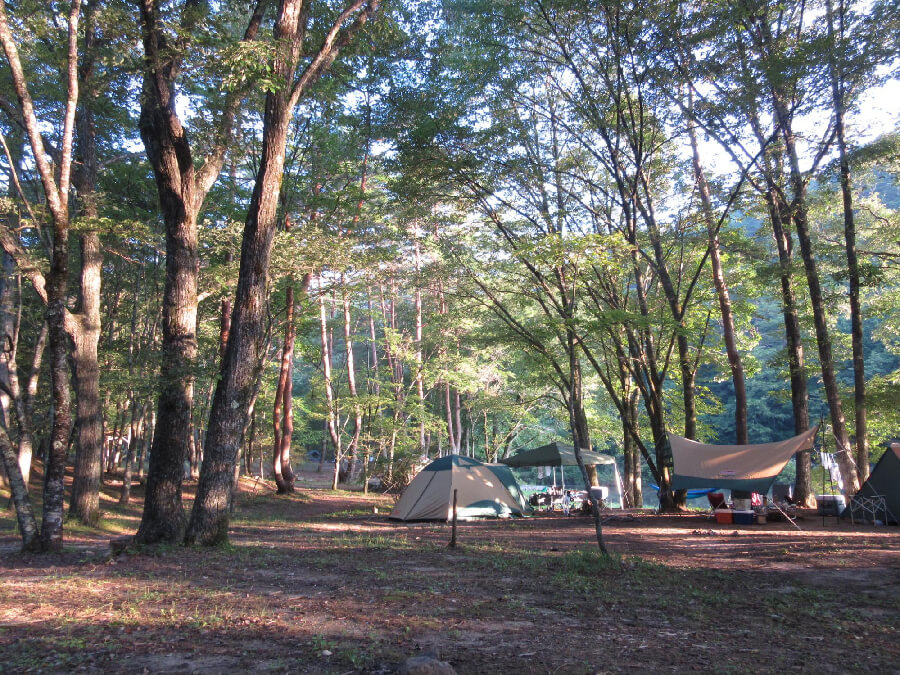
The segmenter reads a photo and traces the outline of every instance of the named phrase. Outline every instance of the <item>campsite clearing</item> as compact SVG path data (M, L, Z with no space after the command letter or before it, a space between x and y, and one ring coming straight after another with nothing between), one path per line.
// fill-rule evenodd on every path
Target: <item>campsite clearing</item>
M230 547L212 550L174 548L109 556L109 539L135 529L141 509L140 495L128 508L115 505L113 490L104 494L105 518L98 530L70 528L62 557L20 555L9 511L0 520L0 667L5 671L61 672L80 668L110 672L220 672L233 670L311 672L390 672L407 657L435 649L461 673L561 673L670 671L733 672L892 672L900 663L900 531L893 527L857 526L807 515L799 533L788 525L720 526L701 515L658 516L647 513L606 523L607 544L617 557L608 563L593 552L591 518L553 516L467 523L459 527L459 547L448 550L449 525L389 522L390 497L330 491L316 487L320 474L303 474L301 493L275 498L267 486L244 480Z

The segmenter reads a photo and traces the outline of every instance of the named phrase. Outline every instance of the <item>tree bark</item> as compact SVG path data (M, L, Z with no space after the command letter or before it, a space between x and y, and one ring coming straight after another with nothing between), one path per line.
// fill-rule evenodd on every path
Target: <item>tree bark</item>
M869 449L867 429L866 386L865 380L863 320L860 299L860 279L858 258L856 248L856 228L854 219L851 174L845 131L845 82L842 69L837 62L838 50L844 48L844 2L840 0L838 6L838 27L839 35L835 35L834 14L831 0L827 2L828 33L839 42L832 49L830 68L836 137L839 151L840 179L843 210L845 248L847 260L848 288L851 322L852 357L854 377L854 390L856 453L855 461L861 484L869 477Z
M143 420L143 406L138 403L136 397L132 399L131 414L130 435L129 444L123 468L123 481L119 501L120 504L128 504L130 500L130 496L132 479L134 458L136 457L138 445L140 442L141 429Z
M77 410L78 449L76 454L69 515L86 524L95 525L100 515L99 491L102 468L102 412L100 402L100 372L98 358L98 348L101 330L100 311L101 272L103 259L99 237L95 231L81 235L82 272L81 277L81 310L70 318L78 325L69 331L74 343L73 356Z
M73 341L73 360L76 407L77 446L70 503L69 516L89 525L95 524L100 516L99 492L102 469L102 411L100 401L100 371L98 359L98 348L101 332L100 298L103 257L98 232L88 231L80 236L81 259L80 306L78 312L70 316L70 331ZM73 184L78 193L81 215L88 220L99 216L97 200L98 163L93 105L97 94L94 74L97 51L97 35L95 23L96 3L85 3L84 58L78 71L80 88L85 92L76 120L76 151L79 162L78 170L73 173Z
M779 258L779 267L783 315L785 327L790 375L792 408L796 435L809 429L810 422L807 377L801 331L792 278L792 241L790 233L786 227L790 217L788 207L780 201L778 192L772 184L765 195ZM811 465L809 451L796 453L795 460L796 471L795 476L794 499L806 506L813 506L815 497L811 482Z
M292 367L294 343L294 288L292 279L288 279L288 285L286 291L286 305L285 334L273 415L273 423L275 435L273 447L273 471L278 494L286 494L294 491L294 476L290 462L290 451L293 428L292 399Z
M351 325L351 307L350 296L343 281L342 274L342 291L344 328L345 353L348 387L348 393L353 402L353 427L347 449L349 459L348 470L348 480L353 481L357 472L359 448L359 441L362 430L362 408L359 402L356 379L355 355L354 354Z
M72 0L68 18L68 49L66 65L67 94L58 175L49 165L34 108L16 46L10 31L6 13L6 2L0 0L0 40L7 58L14 87L22 112L34 159L53 224L53 239L50 270L46 288L47 308L47 321L49 329L51 386L54 415L51 432L51 445L45 466L44 501L40 539L42 551L57 551L62 550L64 494L63 480L71 420L67 356L68 349L66 329L66 296L68 280L68 239L69 223L68 196L70 184L75 116L78 97L78 26L80 14L80 0Z

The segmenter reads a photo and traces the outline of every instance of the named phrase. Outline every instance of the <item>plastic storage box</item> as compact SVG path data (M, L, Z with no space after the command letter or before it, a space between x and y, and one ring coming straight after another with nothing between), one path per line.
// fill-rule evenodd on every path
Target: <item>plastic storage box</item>
M733 523L733 517L731 509L715 509L716 522L720 524L729 524Z
M733 513L734 524L750 525L754 523L755 515L754 511L750 510L734 510Z

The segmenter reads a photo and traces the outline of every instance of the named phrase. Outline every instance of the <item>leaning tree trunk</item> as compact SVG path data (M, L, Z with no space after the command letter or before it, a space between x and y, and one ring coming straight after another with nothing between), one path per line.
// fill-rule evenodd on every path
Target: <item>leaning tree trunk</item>
M233 484L233 467L247 410L255 367L260 361L258 348L262 340L262 327L265 314L267 273L275 224L286 140L290 116L284 92L270 92L266 98L263 147L261 161L244 231L238 287L232 317L231 329L222 364L221 377L216 388L209 420L206 445L198 488L185 541L213 545L227 540L228 512Z
M741 445L749 444L747 409L747 398L743 364L737 345L733 313L730 297L724 274L719 247L718 228L714 217L710 189L702 165L698 145L696 129L692 119L688 119L688 129L692 152L692 162L695 180L700 197L703 217L708 232L710 258L714 283L719 303L726 353L731 371L735 395L735 414L736 444ZM689 93L689 114L693 116L693 95Z
M39 544L37 524L28 494L28 490L19 467L17 455L13 448L5 429L0 426L0 459L9 481L12 500L15 506L17 521L23 544L21 550L33 552L39 550Z

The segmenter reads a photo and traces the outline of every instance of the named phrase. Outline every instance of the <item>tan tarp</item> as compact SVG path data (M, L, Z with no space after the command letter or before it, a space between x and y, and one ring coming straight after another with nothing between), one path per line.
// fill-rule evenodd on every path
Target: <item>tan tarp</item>
M453 490L457 490L457 518L463 520L485 517L508 517L514 515L523 515L523 509L498 476L486 465L473 459L456 455L435 460L418 474L404 491L389 518L400 520L436 520L447 521L452 519Z
M779 442L749 445L713 445L700 443L672 434L668 434L673 456L674 466L673 488L680 489L703 487L718 487L765 492L790 458L797 452L812 447L818 426L797 436Z

